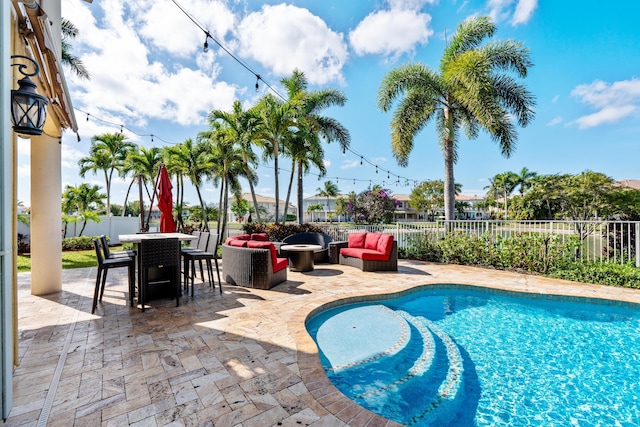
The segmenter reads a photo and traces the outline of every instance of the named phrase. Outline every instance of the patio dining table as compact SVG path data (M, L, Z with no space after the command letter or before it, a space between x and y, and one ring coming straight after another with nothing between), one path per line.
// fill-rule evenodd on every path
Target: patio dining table
M197 239L197 236L189 234L174 232L171 233L149 233L123 234L118 236L121 243L132 243L138 255L137 258L137 279L139 292L144 285L144 287L148 286L148 283L142 283L142 276L143 278L140 253L140 244L142 241L156 239L177 239L180 241L188 241ZM178 251L174 265L180 265L180 254ZM149 276L144 276L148 278Z

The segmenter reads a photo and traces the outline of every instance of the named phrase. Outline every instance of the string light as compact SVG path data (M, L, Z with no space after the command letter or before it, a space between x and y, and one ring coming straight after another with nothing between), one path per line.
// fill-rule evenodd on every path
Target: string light
M255 90L259 92L259 84L260 80L277 96L286 102L288 100L276 90L256 72L243 60L234 54L218 40L190 13L176 0L171 0L205 35L204 49L206 53L208 49L208 39L212 40L233 59L239 64L256 77ZM364 161L374 166L372 162L360 155L360 163L362 167ZM345 154L347 149L353 153L356 154L353 150L342 146L342 153ZM389 171L388 171L388 178L390 178ZM377 164L376 166L376 174L377 172ZM418 181L413 181L417 183ZM399 178L402 178L398 175Z
M203 47L203 52L207 53L209 49L208 41L208 37L206 35Z

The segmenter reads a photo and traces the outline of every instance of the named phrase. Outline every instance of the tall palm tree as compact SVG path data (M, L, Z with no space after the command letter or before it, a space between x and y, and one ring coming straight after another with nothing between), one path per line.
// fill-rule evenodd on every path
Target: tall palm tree
M444 51L438 72L422 64L408 64L393 70L384 77L378 92L378 107L385 112L390 111L396 100L401 99L391 121L391 141L394 157L401 166L406 166L414 144L414 138L431 120L435 120L445 164L445 217L446 221L455 219L454 202L454 177L453 166L456 162L460 131L464 130L468 138L473 139L477 137L480 130L485 130L498 144L504 157L509 157L515 148L517 134L514 121L521 126L527 126L534 117L535 98L523 84L518 83L511 73L523 79L532 65L529 51L522 43L511 40L483 42L494 35L497 26L487 17L471 17L460 24Z
M326 197L327 201L327 215L328 217L329 205L329 199L333 197L337 197L339 194L339 190L336 184L330 180L324 182L324 187L318 188L317 189L315 194L322 197ZM324 218L327 220L329 218Z
M298 222L301 224L303 219L302 208L303 175L308 172L311 165L315 166L320 172L319 176L324 176L326 173L326 168L324 164L324 153L320 141L317 136L308 132L305 123L299 123L297 131L287 141L284 147L283 153L291 159L291 168L290 175L285 202L285 209L284 222L286 222L286 216L288 209L294 176L297 174Z
M209 145L201 141L194 144L193 140L189 138L182 143L167 150L168 158L172 172L187 176L195 188L203 214L203 230L209 231L205 202L202 196L201 189L203 179L209 171L214 167L213 158L211 154Z
M215 184L220 183L221 190L220 195L218 222L217 232L219 237L219 243L221 243L226 232L227 218L227 214L229 206L229 190L234 196L241 197L242 188L238 178L244 176L245 171L243 159L244 150L237 144L229 138L229 134L224 131L220 124L214 123L214 129L198 133L198 141L208 145L213 161L213 167L209 169L208 176Z
M137 146L126 139L124 135L120 133L105 133L93 137L89 152L89 156L81 158L78 162L80 168L79 175L84 178L87 172L92 171L95 175L99 170L104 173L106 188L107 204L106 202L107 215L110 215L110 204L111 186L114 172L122 175L124 167L124 161L130 151L134 150Z
M70 68L80 79L90 80L90 75L81 60L76 56L71 53L71 45L70 40L76 38L79 33L78 29L72 22L65 18L63 18L61 24L61 31L62 35L61 42L61 59L62 63Z
M323 141L330 143L337 140L343 151L349 147L351 138L348 129L335 119L322 115L322 111L332 106L344 106L347 99L342 91L333 88L313 91L308 91L308 81L304 73L296 69L290 77L281 80L287 91L288 103L292 106L298 137L296 144L309 147L309 161L304 162L307 168L312 164L318 166L318 162L314 160L314 156L325 156L319 142ZM298 169L298 188L297 197L299 221L302 221L303 213L302 207L303 201L303 184L302 175L303 171ZM322 177L324 173L324 166L318 168Z
M246 175L249 185L255 212L257 217L257 222L260 223L261 219L254 186L258 183L257 175L253 168L257 163L257 158L253 150L253 145L262 145L257 129L260 118L258 111L251 109L247 111L243 110L241 102L237 100L233 104L232 112L228 113L220 110L214 110L209 115L210 124L214 121L219 121L225 125L225 132L228 133L227 138L235 140L243 152L243 161Z
M296 125L293 114L293 109L290 104L282 101L276 98L271 94L266 94L259 102L256 107L261 119L257 131L257 138L265 142L266 147L265 156L273 158L274 164L275 196L275 222L280 221L279 210L280 205L279 192L279 153L286 140L291 137L293 127Z
M144 231L148 229L148 225L145 221L143 189L145 190L148 198L152 198L147 185L155 185L154 179L157 176L162 159L161 149L157 147L153 147L149 149L140 146L139 150L133 150L128 153L124 163L124 169L133 174L132 182L129 187L129 190L134 182L138 181L141 225L140 231Z

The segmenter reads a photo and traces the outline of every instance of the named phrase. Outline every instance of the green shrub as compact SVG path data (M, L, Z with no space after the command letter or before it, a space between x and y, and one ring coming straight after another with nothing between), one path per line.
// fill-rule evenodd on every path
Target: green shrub
M93 244L92 239L98 238L98 236L82 236L76 237L66 238L62 240L62 250L88 250L94 248Z
M488 266L500 269L523 270L539 273L545 273L558 264L564 261L575 244L572 239L562 243L562 236L543 234L521 234L506 238L498 236L494 239L491 234L487 233L480 235L470 235L461 232L448 234L444 239L438 240L431 239L426 235L415 236L408 239L408 248L400 251L399 256L417 258L431 261L454 264Z
M321 228L309 223L297 224L293 223L289 224L273 223L266 224L262 223L248 223L243 225L243 231L248 234L259 233L267 233L270 241L280 242L289 235L304 232L324 232Z
M634 288L640 289L640 269L632 265L624 265L602 262L590 262L570 261L564 263L557 268L549 272L548 276L561 279L611 286Z

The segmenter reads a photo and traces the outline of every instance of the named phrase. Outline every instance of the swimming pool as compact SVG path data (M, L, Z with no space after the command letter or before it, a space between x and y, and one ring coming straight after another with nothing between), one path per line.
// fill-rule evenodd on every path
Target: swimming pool
M364 407L389 419L407 425L444 426L607 425L640 425L640 309L636 305L598 300L523 294L457 285L435 285L402 297L341 306L321 312L308 320L307 329L318 345L321 362L328 377L338 389Z

